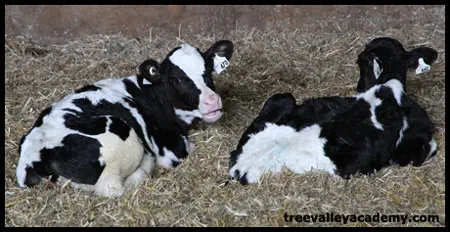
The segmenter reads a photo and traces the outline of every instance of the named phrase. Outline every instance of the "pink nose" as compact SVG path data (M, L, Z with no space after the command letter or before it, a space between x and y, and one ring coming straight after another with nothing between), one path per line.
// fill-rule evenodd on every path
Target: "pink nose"
M220 97L218 97L220 96L216 94L212 94L210 95L205 99L204 104L204 105L209 106L214 106L219 104Z

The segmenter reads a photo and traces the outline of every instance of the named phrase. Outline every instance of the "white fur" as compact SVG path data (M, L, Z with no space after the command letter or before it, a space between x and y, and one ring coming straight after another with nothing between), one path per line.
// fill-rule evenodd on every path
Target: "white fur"
M430 65L426 64L423 59L424 58L419 58L418 61L418 66L415 71L416 74L419 74L427 72L431 69Z
M401 82L399 80L395 79L392 79L382 85L389 87L390 87L396 100L398 105L400 106L401 104L401 99L403 92L403 86Z
M403 138L404 132L408 127L408 122L406 117L404 117L403 120L403 125L400 131L399 132L399 137L396 143L396 148L399 145Z
M101 156L106 164L104 171L110 171L116 173L122 177L126 177L132 174L137 168L141 162L143 158L144 152L144 148L141 143L139 138L134 130L135 129L131 129L128 138L124 141L117 135L108 131L105 133L96 136L101 145L100 150Z
M378 60L374 58L373 61L373 70L375 78L376 79L378 79L381 74L383 70L380 66L377 61Z
M430 151L426 158L427 159L429 159L433 152L434 153L437 149L437 144L435 140L433 138L429 143L430 147Z
M242 152L238 158L237 162L230 170L230 175L234 176L234 171L239 170L241 176L247 173L246 177L249 183L253 183L258 182L261 176L265 173L270 172L275 173L279 172L285 167L296 173L303 173L313 169L322 170L332 173L336 170L336 166L329 158L325 156L324 147L326 139L319 137L321 129L319 125L315 124L298 131L291 127L287 126L281 126L270 123L266 123L266 128L262 131L256 134L251 135L249 141L242 147Z
M130 189L136 187L142 182L144 178L150 174L155 164L154 158L149 154L145 154L139 168L136 169L135 172L126 178L124 183L125 189L129 190Z
M144 78L143 80L143 84L146 85L152 85L152 83L148 81L148 80Z
M201 118L202 118L202 114L197 110L192 111L188 111L174 108L176 114L180 119L188 124L191 124L192 122L196 117Z

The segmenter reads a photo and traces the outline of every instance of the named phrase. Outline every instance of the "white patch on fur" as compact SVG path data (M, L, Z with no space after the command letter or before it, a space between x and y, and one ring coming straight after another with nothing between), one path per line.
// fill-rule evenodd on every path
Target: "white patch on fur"
M408 122L406 117L404 117L403 120L403 125L400 131L399 132L399 137L396 143L396 148L399 145L403 138L404 132L408 127Z
M416 74L421 74L427 72L431 69L430 65L426 64L423 59L424 58L419 58L418 61L418 66L415 71Z
M141 162L144 154L144 148L141 143L139 138L133 128L132 130L131 128L128 138L124 141L117 135L108 131L105 133L96 136L101 145L100 153L106 165L104 171L109 170L116 173L122 177L126 177L132 174L137 168Z
M153 144L154 149L152 150L155 152L156 156L156 164L159 166L166 168L173 168L172 164L172 160L181 162L172 151L169 150L165 147L163 147L163 154L165 155L161 156L160 153L159 155L160 151L152 136L151 140Z
M373 122L374 127L380 130L384 130L382 124L377 120L375 111L376 107L380 105L382 103L381 99L380 99L375 96L375 92L380 88L380 85L375 85L365 92L360 94L356 96L358 100L362 98L363 99L367 102L368 102L370 106L371 118L372 124Z
M146 79L144 77L143 81L143 85L152 85L152 83Z
M20 158L18 165L16 169L16 175L19 186L19 187L23 188L27 186L25 186L26 170L25 172L26 166L26 161L24 161L21 159Z
M191 124L193 120L197 117L202 118L202 116L200 112L198 110L188 111L174 108L176 114L180 119L188 124Z
M136 86L139 90L140 88L140 87L138 83L138 79L137 76L130 76L125 78L128 79L132 81ZM145 78L144 79L145 81Z
M381 74L383 70L378 63L376 58L374 58L373 61L373 70L375 78L376 79L378 79Z
M392 79L382 85L389 87L391 89L396 100L398 105L400 106L401 104L401 99L403 92L403 86L401 82L399 80L395 79Z
M430 158L430 157L437 149L437 144L435 140L433 139L429 142L430 148L430 150L426 158L426 160Z
M188 44L183 44L180 49L176 50L169 58L172 63L180 68L194 83L196 87L200 90L198 111L201 113L197 114L194 109L194 111L185 111L186 115L190 112L192 117L198 117L203 118L203 114L209 113L204 109L203 103L207 98L209 96L216 93L209 88L204 81L203 76L205 69L205 62L202 56L195 47ZM188 121L187 117L184 118Z
M313 169L322 170L334 174L336 167L332 161L325 155L324 146L327 140L319 137L321 129L319 125L315 124L298 131L291 127L287 126L281 126L270 123L266 123L266 128L262 131L256 134L251 135L249 140L243 147L236 164L230 169L229 176L234 176L234 171L239 170L240 176L244 176L245 172L248 183L256 183L264 173L270 172L275 173L279 172L285 167L296 173L303 173Z
M96 136L102 146L100 149L100 153L106 165L99 179L95 185L95 193L100 196L113 197L122 195L124 191L123 180L134 173L141 163L144 155L144 149L139 138L133 128L131 129L128 138L124 141L117 135L108 131L102 134Z

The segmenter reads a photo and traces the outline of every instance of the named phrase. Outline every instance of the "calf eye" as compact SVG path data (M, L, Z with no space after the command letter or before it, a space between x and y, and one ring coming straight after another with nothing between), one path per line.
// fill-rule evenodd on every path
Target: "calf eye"
M150 67L149 70L149 74L153 76L156 74L156 70L155 67Z

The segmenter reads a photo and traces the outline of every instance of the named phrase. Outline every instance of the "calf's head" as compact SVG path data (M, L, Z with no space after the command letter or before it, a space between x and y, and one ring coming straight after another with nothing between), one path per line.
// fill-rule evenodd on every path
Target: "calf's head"
M231 41L225 40L220 40L213 44L209 49L204 52L188 44L184 44L172 50L161 64L161 75L166 83L170 86L173 104L177 115L189 125L194 118L199 118L208 123L216 122L222 115L222 102L220 96L216 93L212 78L212 73L219 73L226 69L232 56L233 50L233 45Z
M377 84L382 84L393 78L398 79L405 87L406 75L408 68L412 68L416 69L416 75L430 70L430 65L437 59L437 51L428 47L420 47L407 52L401 43L393 38L385 37L374 38L370 43L366 45L365 50L358 55L357 63L360 70L360 78L357 85L357 92L363 92Z

